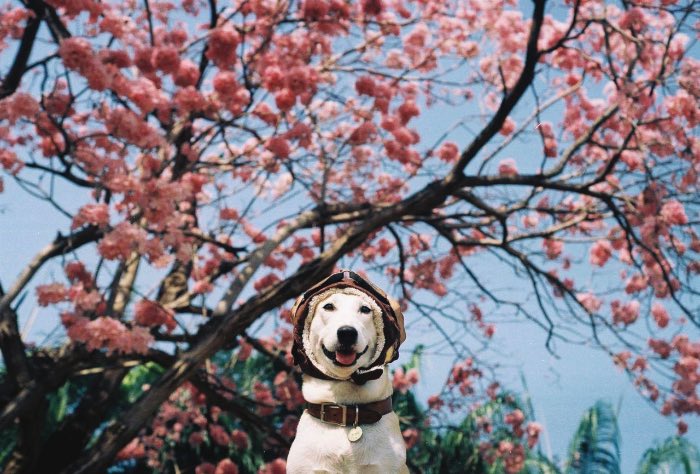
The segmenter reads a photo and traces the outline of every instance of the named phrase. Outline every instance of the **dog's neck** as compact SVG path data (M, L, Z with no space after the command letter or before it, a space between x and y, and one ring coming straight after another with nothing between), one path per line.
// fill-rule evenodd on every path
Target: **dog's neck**
M302 392L305 400L311 403L361 404L382 400L390 396L393 392L392 384L389 377L388 370L385 365L382 375L377 380L370 380L360 386L351 381L331 380L324 380L305 374L303 376Z

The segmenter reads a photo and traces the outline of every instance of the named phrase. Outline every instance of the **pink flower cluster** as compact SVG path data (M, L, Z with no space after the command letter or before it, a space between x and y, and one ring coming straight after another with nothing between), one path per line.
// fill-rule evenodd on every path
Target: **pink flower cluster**
M639 301L635 300L630 301L623 304L618 300L611 301L611 306L613 318L613 322L616 324L621 324L628 325L635 322L639 315L640 305Z
M226 25L213 29L209 35L206 56L211 60L220 68L225 68L233 66L236 61L236 50L240 42L240 35L230 25Z
M111 317L101 316L93 320L73 313L66 312L61 315L61 320L70 339L74 341L84 343L88 351L103 349L110 353L116 352L125 354L138 353L146 353L153 342L153 338L147 328L137 326L129 328L119 321Z
M109 207L105 204L88 204L83 206L74 217L71 226L72 230L81 227L86 224L95 225L103 228L109 224Z
M15 92L15 93L1 100L0 101L0 121L7 120L12 126L20 119L34 120L39 111L39 104L33 96L24 92Z
M177 324L172 311L165 308L156 302L144 299L142 299L135 304L134 311L134 322L141 326L152 327L156 327L164 325L169 333L176 328Z
M400 367L394 370L393 377L393 385L394 389L404 394L412 387L418 383L420 378L418 370L415 368L410 369L404 373L404 369Z

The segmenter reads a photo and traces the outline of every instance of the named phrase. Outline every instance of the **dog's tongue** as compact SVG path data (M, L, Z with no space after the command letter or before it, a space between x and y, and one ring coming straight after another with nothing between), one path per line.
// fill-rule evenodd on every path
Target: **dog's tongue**
M344 365L348 365L352 364L355 360L356 358L356 354L355 352L345 353L340 352L336 352L335 354L336 360L340 363Z

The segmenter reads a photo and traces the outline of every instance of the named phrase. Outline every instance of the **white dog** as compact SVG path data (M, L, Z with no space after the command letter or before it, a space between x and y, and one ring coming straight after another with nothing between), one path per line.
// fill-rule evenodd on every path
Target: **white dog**
M386 297L383 292L353 272L344 271L333 275L300 297L293 312L295 327L295 359L304 372L302 391L308 407L299 421L296 437L291 447L287 462L287 473L399 473L408 472L405 464L406 452L397 416L391 408L392 387L386 363L396 358L398 346L403 340L403 318L397 305Z

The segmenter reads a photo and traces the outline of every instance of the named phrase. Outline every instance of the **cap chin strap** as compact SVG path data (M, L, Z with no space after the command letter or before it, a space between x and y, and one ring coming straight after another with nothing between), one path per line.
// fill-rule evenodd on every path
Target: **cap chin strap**
M310 364L303 367L302 371L309 376L325 380L348 381L360 385L364 385L366 382L380 378L383 372L383 366L375 367L368 369L359 368L350 375L349 379L336 378L326 374L320 370L313 364Z
M381 377L383 371L383 367L375 367L375 368L363 371L363 369L359 369L353 373L350 377L351 381L358 385L364 385L367 381L371 380L375 380Z

